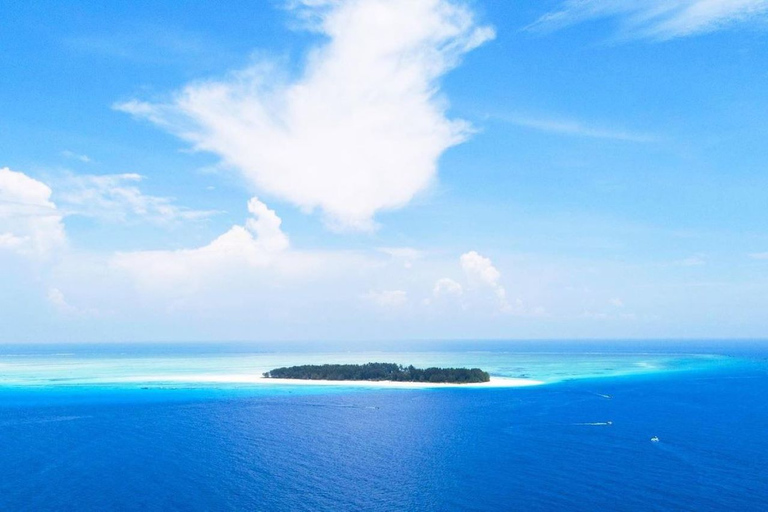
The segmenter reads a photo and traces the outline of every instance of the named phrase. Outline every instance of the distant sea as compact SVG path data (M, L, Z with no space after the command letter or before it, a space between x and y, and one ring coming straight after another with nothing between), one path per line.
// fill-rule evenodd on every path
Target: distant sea
M733 341L718 343L549 343L435 344L375 352L342 351L321 353L283 352L255 345L0 345L0 511L206 510L291 511L525 511L768 510L768 345ZM494 375L543 381L539 386L515 388L386 389L343 387L256 385L239 382L237 377L291 364L370 361L443 366L479 366Z

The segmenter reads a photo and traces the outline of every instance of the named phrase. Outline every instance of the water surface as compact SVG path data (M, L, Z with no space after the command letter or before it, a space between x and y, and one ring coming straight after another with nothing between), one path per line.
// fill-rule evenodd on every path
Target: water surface
M5 353L0 360L0 510L380 510L768 510L768 374L762 354L643 353L621 354L483 352L374 354L285 354L117 353ZM201 384L193 376L214 372L228 374L261 370L276 365L329 361L383 360L415 364L478 365L498 375L542 379L548 384L528 388L403 390ZM147 386L126 377L189 374L189 382L167 384L149 379Z

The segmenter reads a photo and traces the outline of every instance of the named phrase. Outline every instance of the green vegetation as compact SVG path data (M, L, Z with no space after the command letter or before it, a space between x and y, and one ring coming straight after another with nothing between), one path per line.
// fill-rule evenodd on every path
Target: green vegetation
M423 369L418 369L411 365L406 367L393 363L369 363L361 365L347 364L305 365L278 368L263 374L265 378L274 378L318 380L361 381L387 381L437 383L453 383L458 384L488 382L491 378L488 373L478 368L469 369L465 368L440 368L434 367Z

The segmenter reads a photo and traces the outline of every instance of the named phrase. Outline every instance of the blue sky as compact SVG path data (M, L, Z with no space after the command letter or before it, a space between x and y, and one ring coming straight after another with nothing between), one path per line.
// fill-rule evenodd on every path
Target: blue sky
M0 9L0 257L0 341L347 340L460 338L638 338L765 337L768 332L768 143L768 1L549 1L518 5L514 2L426 0L296 1L292 2L228 2L226 10L203 0L179 3L7 2Z

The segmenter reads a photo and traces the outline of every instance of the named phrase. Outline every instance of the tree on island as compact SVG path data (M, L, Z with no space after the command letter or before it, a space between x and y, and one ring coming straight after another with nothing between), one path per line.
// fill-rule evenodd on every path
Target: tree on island
M363 381L385 381L408 382L437 383L454 383L458 384L487 382L491 379L488 373L478 368L444 368L432 367L424 369L419 369L411 365L407 367L393 363L367 363L362 365L344 364L305 365L278 368L262 374L266 378L277 378L310 380Z

